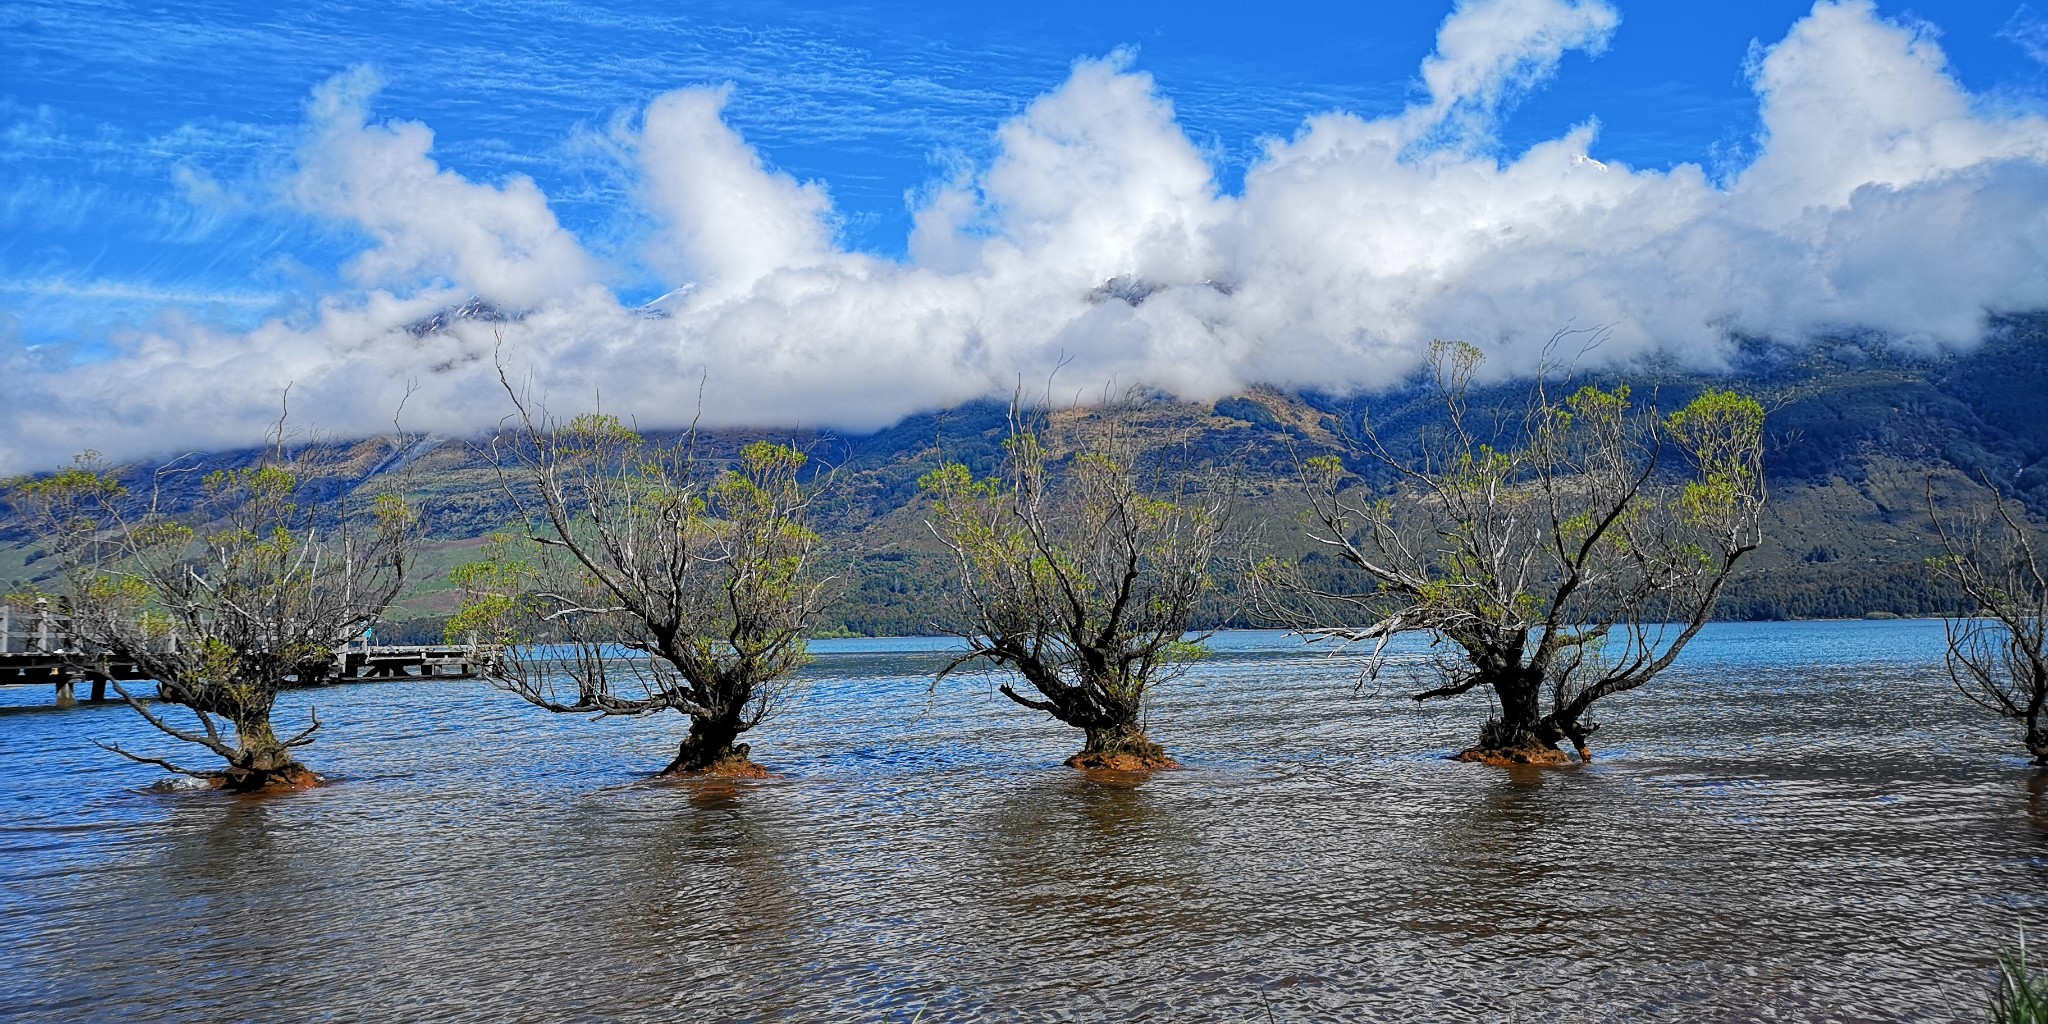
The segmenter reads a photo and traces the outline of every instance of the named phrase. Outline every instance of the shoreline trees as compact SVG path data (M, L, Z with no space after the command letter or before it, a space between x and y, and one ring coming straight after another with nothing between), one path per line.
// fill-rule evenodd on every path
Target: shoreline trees
M1228 527L1231 499L1225 491L1201 487L1185 450L1145 453L1127 425L1138 406L1129 402L1078 416L1065 431L1054 431L1050 412L1014 406L998 472L979 479L962 463L946 461L919 481L932 503L927 526L952 553L960 582L959 607L969 652L942 670L940 678L969 662L984 661L1019 673L1035 697L1005 682L998 689L1005 697L1084 732L1084 746L1066 763L1085 768L1158 768L1176 763L1145 731L1146 697L1201 652L1186 636L1199 600L1212 584L1210 568Z
M1305 459L1301 469L1310 535L1347 570L1336 585L1304 575L1300 565L1268 559L1255 566L1252 583L1265 614L1303 633L1374 646L1367 673L1383 671L1391 638L1412 632L1449 645L1433 662L1433 681L1414 700L1451 698L1477 690L1492 696L1494 711L1462 758L1497 763L1564 764L1563 740L1590 761L1594 703L1642 685L1668 667L1707 621L1734 565L1761 542L1763 408L1751 398L1711 389L1668 417L1632 403L1630 388L1586 385L1557 400L1540 373L1523 408L1485 412L1471 409L1473 377L1483 355L1467 343L1434 344L1429 370L1445 415L1440 426L1424 429L1412 454L1398 454L1368 425L1348 455L1380 473L1377 487L1332 454Z
M158 470L144 493L133 492L89 451L63 472L14 484L11 503L58 562L72 633L92 658L102 656L132 663L159 683L156 708L116 681L115 691L155 729L220 757L223 768L197 768L104 743L98 745L125 757L241 792L320 785L323 779L297 759L322 723L309 709L310 725L281 737L271 715L280 688L324 679L335 667L335 649L363 635L405 584L421 535L420 511L398 490L363 493L344 471L345 451L314 445L288 450L281 423L274 441L255 464L207 473L192 508L173 513L164 486L184 471L174 463ZM184 708L194 717L190 726L176 722L165 706ZM390 440L401 457L409 443L401 434Z
M1990 508L1945 519L1935 507L1930 483L1929 512L1944 553L1930 561L1931 569L1957 586L1968 602L1961 614L1945 619L1947 646L1946 668L1955 687L1972 702L2021 725L2021 744L2036 766L2048 766L2048 578L2037 549L2038 541L2032 521L1987 480Z
M670 444L650 440L613 416L594 412L559 424L507 385L518 426L493 452L510 497L531 528L499 539L486 559L458 569L454 578L466 601L447 629L451 638L473 634L507 646L491 678L504 689L547 711L609 717L675 712L687 716L691 727L662 774L764 775L741 738L774 709L806 656L806 629L820 606L825 581L814 580L812 560L821 540L806 522L811 493L799 477L808 457L792 447L763 441L747 445L732 465L721 467L700 447L695 429Z

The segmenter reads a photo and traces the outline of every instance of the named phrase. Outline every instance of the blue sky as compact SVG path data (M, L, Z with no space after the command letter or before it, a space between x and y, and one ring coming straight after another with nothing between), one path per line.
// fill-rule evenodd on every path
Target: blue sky
M1238 5L1051 3L1011 5L704 3L309 3L284 16L271 4L12 1L0 16L0 159L0 303L33 341L86 340L169 302L242 323L336 286L334 270L360 243L348 229L267 200L263 189L291 163L310 89L353 65L372 65L386 81L375 113L429 124L440 163L481 181L532 175L567 226L589 239L622 238L634 230L621 195L630 188L591 137L667 90L732 82L727 120L782 170L829 187L847 245L891 257L905 254L912 193L960 161L987 157L996 126L1063 79L1073 61L1131 47L1232 190L1265 136L1293 134L1308 115L1335 108L1370 116L1395 112L1418 95L1417 67L1450 3L1327 4L1267 11ZM1571 54L1551 82L1525 96L1502 126L1499 146L1511 152L1597 117L1600 158L1653 169L1690 161L1722 173L1753 152L1757 108L1743 69L1753 42L1775 41L1811 4L1776 0L1703 4L1623 1L1620 26L1600 55ZM1995 102L2040 106L2048 76L2027 45L2048 46L2048 11L1993 1L1883 6L1888 15L1932 23L1960 81ZM237 209L207 208L179 183L197 178L233 191ZM659 295L658 282L625 280L626 294Z
M1046 95L1081 88L1075 63L1112 57L1100 96L1135 75L1215 180L1202 187L1227 200L1245 193L1247 172L1271 163L1270 141L1305 139L1313 117L1335 111L1381 126L1433 101L1421 69L1460 17L1508 57L1489 93L1446 98L1483 127L1454 118L1403 144L1409 163L1431 146L1504 169L1490 188L1517 188L1506 168L1595 121L1582 154L1664 188L1681 165L1698 165L1708 194L1726 194L1766 150L1761 59L1806 23L1819 67L1847 82L1861 47L1939 55L1941 84L1964 98L1982 138L1928 170L1870 170L1871 181L1901 190L2033 152L2021 140L2048 99L2048 9L1998 1L1824 5L1773 0L1703 4L1632 0L1498 0L1273 7L1175 4L886 5L540 2L304 4L281 16L274 5L13 0L0 9L0 338L21 373L120 363L151 344L228 346L335 344L342 308L359 335L457 292L488 293L492 282L390 239L431 230L315 173L329 157L390 122L416 122L433 135L423 166L482 196L526 176L538 194L528 215L556 218L576 272L627 308L715 276L680 207L657 201L644 138L655 102L674 91L731 85L715 116L769 183L813 184L797 208L832 236L790 267L864 256L939 273L941 257L915 251L913 221L952 186L970 207L947 246L993 237L1026 246L1018 212L1037 202L1003 190L1004 126L1022 124ZM1887 318L1853 303L1760 320L1772 330ZM1113 346L1118 326L1061 321L1032 346ZM1260 329L1343 339L1377 328L1333 312ZM658 344L687 352L680 366L717 371L710 335L680 325ZM354 125L323 129L312 97L346 76ZM0 458L35 459L36 431L0 409ZM1478 323L1461 312L1370 339L1373 353L1412 347L1417 331ZM1561 290L1590 288L1586 315L1607 323L1604 292L1577 278L1553 282ZM1149 260L1121 250L1086 274L1124 274ZM1241 367L1213 387L1288 373L1286 359L1258 371ZM499 294L500 303L538 309L566 298ZM1954 341L1943 325L1901 324L1906 333ZM1209 261L1247 279L1257 274L1234 255ZM1751 296L1699 315L1723 325ZM850 423L908 411L914 401L847 418ZM1185 229L1203 235L1221 214L1199 213ZM674 231L683 256L649 256ZM990 285L976 284L975 317L987 317ZM262 341L265 324L295 332L292 342ZM1116 101L1138 117L1148 101L1134 93ZM973 349L980 326L945 342ZM1517 217L1543 205L1516 191ZM989 268L986 248L960 259Z

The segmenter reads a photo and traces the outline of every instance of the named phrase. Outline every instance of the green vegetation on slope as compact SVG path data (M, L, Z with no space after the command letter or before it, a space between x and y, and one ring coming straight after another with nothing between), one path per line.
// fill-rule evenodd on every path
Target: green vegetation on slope
M1718 611L1723 618L1760 619L1939 614L1958 602L1924 567L1935 546L1926 521L1930 488L1942 504L1969 500L1989 480L2039 513L2048 513L2048 370L2048 314L1999 320L1980 347L1966 353L1929 356L1899 351L1869 339L1840 339L1795 350L1756 344L1742 350L1728 373L1709 374L1656 365L1601 372L1595 383L1626 382L1674 409L1710 386L1731 386L1760 397L1770 409L1766 542L1733 577ZM766 436L804 448L829 479L814 518L827 543L820 567L835 580L821 632L869 635L918 634L944 630L951 566L929 529L917 479L945 458L985 474L994 466L1008 422L1003 404L986 400L909 419L871 435L717 431L706 438L715 457L731 459L745 443ZM1295 460L1332 452L1368 413L1378 434L1395 446L1436 424L1440 402L1417 386L1372 395L1336 396L1259 388L1207 405L1157 403L1137 429L1231 462L1245 493L1239 508L1268 552L1315 562L1316 555L1297 519L1302 503L1294 484ZM412 452L432 537L417 574L379 638L434 638L455 605L447 570L471 557L482 535L516 522L517 511L478 440L444 440ZM0 522L0 589L32 586L47 573L20 531ZM167 478L165 496L174 505L192 500L206 471L246 464L254 452L227 452L179 463L200 470ZM1203 608L1203 624L1251 625L1227 576ZM1504 410L1520 407L1527 385L1508 381L1475 396ZM367 445L349 463L370 482L390 467ZM149 466L124 469L130 486L147 485ZM1351 468L1375 472L1355 458Z

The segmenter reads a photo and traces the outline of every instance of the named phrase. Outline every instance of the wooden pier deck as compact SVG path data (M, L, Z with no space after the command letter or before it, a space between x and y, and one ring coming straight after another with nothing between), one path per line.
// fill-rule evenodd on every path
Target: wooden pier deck
M90 683L92 701L104 700L109 682L145 681L152 677L130 661L81 650L62 617L40 602L35 608L0 606L0 686L45 685L54 687L58 707L75 704L77 683ZM478 677L497 655L496 649L478 645L372 645L359 641L337 646L333 671L322 676L318 685L413 679L464 679Z

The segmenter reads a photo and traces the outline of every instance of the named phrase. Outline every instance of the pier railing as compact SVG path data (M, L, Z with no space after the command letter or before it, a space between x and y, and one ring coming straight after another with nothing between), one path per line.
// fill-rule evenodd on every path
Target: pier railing
M31 603L0 601L0 654L19 653L67 653L67 645L76 643L70 634L70 621L48 598L37 598Z
M71 617L60 604L46 597L37 597L33 601L11 600L0 601L0 655L19 654L42 655L81 655L94 653L96 649L88 647L73 633ZM179 648L177 634L166 634L157 649L162 652L176 652Z
M38 598L0 602L0 684L55 684L59 706L74 703L73 686L79 680L91 681L94 699L103 699L108 681L149 679L147 670L126 660L111 658L87 648L72 634L70 618L58 602ZM478 644L473 636L467 644L377 646L367 634L336 643L332 665L314 677L302 677L300 684L430 678L471 679L487 670L501 655L499 648ZM177 651L177 637L166 636L164 650Z

